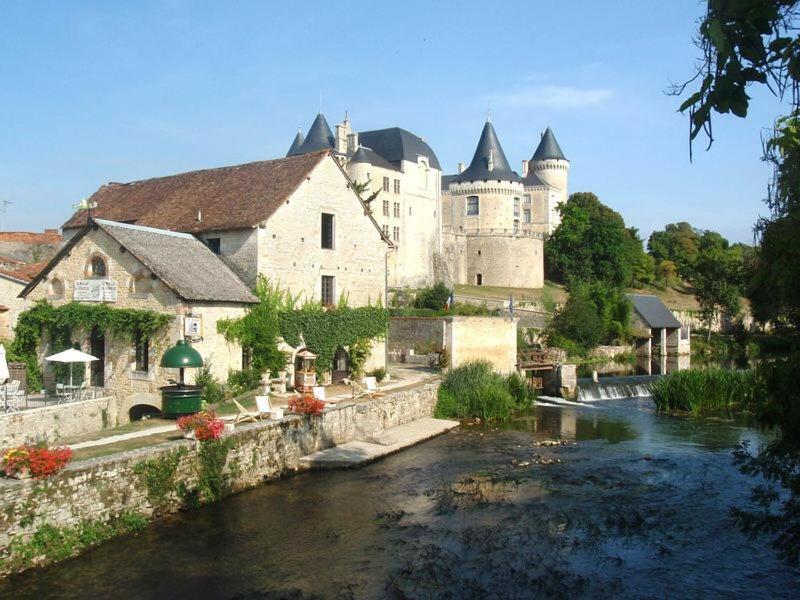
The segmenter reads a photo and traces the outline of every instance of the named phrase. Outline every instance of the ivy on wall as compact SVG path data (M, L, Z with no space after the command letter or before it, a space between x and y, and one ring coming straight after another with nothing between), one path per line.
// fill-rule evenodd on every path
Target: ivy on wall
M161 331L175 316L142 309L127 309L115 308L105 304L87 304L72 302L56 307L43 300L38 302L31 308L20 314L15 330L15 338L11 345L9 355L10 359L26 362L27 369L28 389L38 389L42 382L37 356L37 349L45 332L49 335L54 351L66 349L71 344L71 331L76 328L90 329L95 326L117 335L124 335L132 339L137 330L147 337Z

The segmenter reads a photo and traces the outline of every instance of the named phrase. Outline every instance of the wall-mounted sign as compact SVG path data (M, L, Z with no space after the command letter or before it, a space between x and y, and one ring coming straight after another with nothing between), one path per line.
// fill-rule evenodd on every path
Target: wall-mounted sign
M195 337L202 337L202 317L190 317L188 316L184 318L184 336L188 338Z
M117 298L117 281L106 279L91 279L89 280L76 280L74 283L74 301L101 302L116 302Z

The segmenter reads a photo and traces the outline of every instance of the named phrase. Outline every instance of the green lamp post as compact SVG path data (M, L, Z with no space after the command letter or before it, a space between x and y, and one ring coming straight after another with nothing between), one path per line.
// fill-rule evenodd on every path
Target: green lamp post
M183 415L199 412L202 408L201 387L194 385L185 385L184 380L184 368L198 368L203 366L203 360L200 354L185 341L181 339L171 348L164 353L160 363L161 367L179 369L179 381L172 385L161 387L162 399L162 414L164 418L176 418Z

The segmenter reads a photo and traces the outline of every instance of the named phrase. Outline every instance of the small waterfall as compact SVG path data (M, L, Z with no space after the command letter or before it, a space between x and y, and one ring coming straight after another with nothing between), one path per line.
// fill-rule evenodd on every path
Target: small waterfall
M632 376L630 377L614 377L602 378L596 383L589 379L580 379L578 387L578 402L587 402L634 397L650 396L650 384L658 376Z

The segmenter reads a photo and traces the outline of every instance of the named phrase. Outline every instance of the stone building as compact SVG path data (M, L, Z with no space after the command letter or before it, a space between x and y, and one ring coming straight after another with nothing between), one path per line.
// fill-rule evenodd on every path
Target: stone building
M358 195L332 149L328 148L280 159L191 172L128 183L108 183L89 198L95 217L191 234L200 240L252 289L260 275L303 300L319 301L329 307L344 299L353 307L386 302L387 255L391 245ZM87 223L87 210L77 211L63 226L64 236L69 239ZM385 365L385 346L377 340L367 364L368 370Z
M636 337L635 348L638 356L649 356L656 354L661 356L672 355L687 355L691 353L690 338L691 329L689 325L684 326L664 304L658 296L640 294L626 294L632 306L632 327Z
M2 258L0 262L8 263L8 259L18 261L22 263L35 263L50 259L60 248L64 242L58 230L54 229L46 229L43 233L31 232L0 232L0 254Z
M455 175L446 177L443 184L447 186L447 193L442 196L444 261L450 266L454 283L526 288L540 288L544 285L543 246L544 232L535 230L532 223L522 222L532 219L532 202L522 202L529 197L526 191L541 187L539 180L521 178L510 166L491 122L487 120L470 165Z
M30 301L18 296L30 280L19 274L4 269L0 269L0 340L9 340L13 339L15 327L20 313L30 307Z
M104 303L113 308L145 309L174 316L164 331L149 339L137 333L129 335L102 330L97 326L72 331L72 339L81 349L100 359L86 366L90 385L117 397L120 422L140 416L145 410L160 409L159 388L177 375L174 370L161 368L158 364L163 353L179 339L186 339L201 354L215 376L225 380L229 371L242 369L242 350L237 343L228 343L216 328L219 319L240 318L257 298L227 265L204 244L189 234L93 218L72 235L68 243L20 293L27 300L45 300L57 307L70 302L87 303ZM53 375L50 363L42 362L46 385L52 386ZM46 337L40 347L41 360L53 351ZM187 370L187 381L193 381L195 369Z
M324 116L318 113L305 137L298 131L286 156L295 156L330 148L353 182L365 186L361 196L365 199L375 196L369 205L372 215L386 237L394 243L388 258L389 271L388 284L391 288L427 286L446 277L446 270L442 263L441 224L441 167L435 154L425 140L400 127L358 132L354 131L347 116L332 132Z

